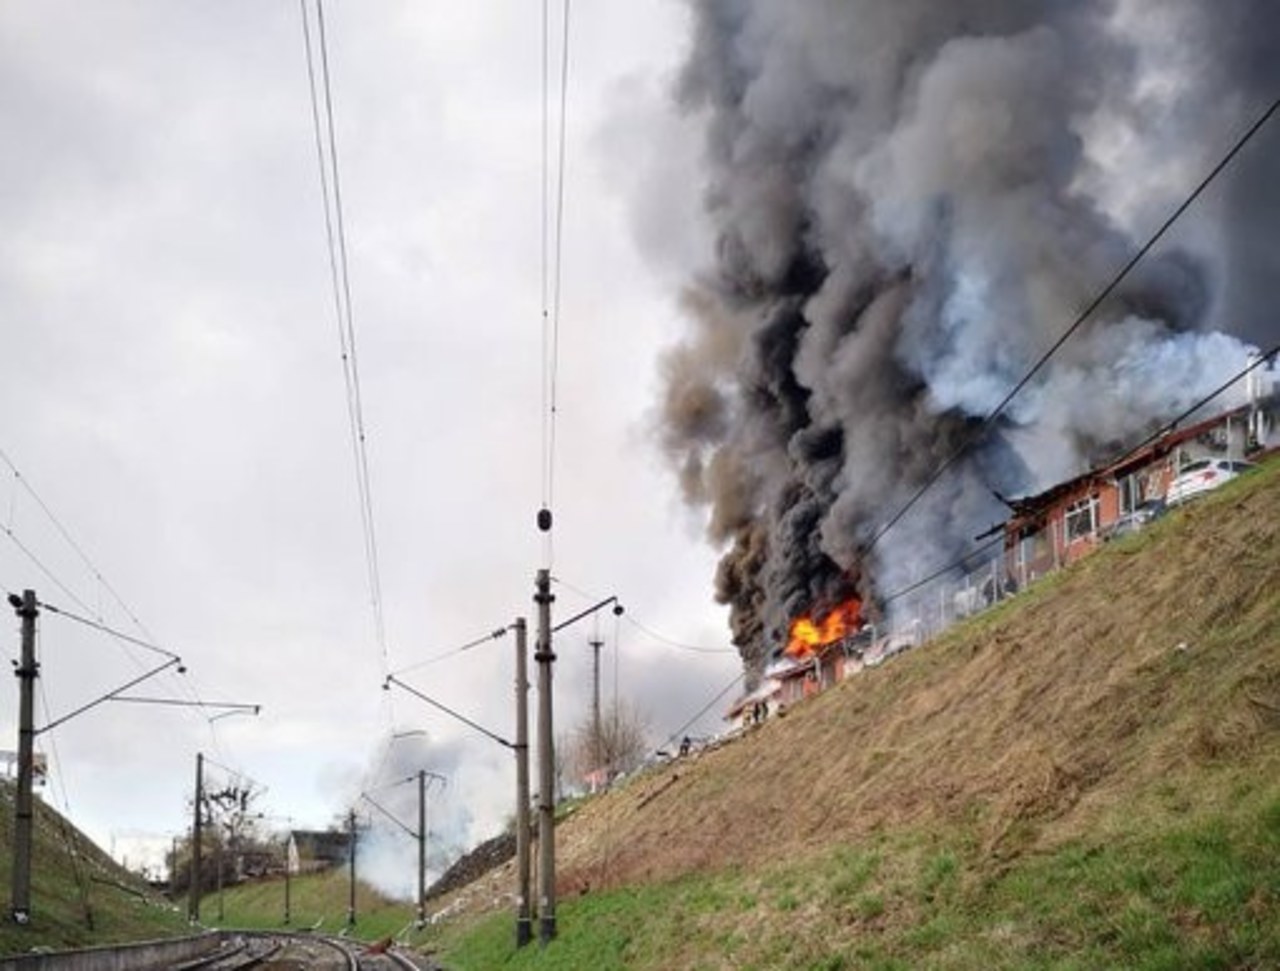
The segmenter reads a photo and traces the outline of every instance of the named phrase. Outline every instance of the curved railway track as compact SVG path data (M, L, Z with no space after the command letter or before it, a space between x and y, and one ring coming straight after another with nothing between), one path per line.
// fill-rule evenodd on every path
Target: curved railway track
M302 933L263 932L228 934L219 951L176 967L174 971L237 971L254 968L270 971L382 971L429 971L434 965L421 964L404 954L394 950L375 952L354 941Z

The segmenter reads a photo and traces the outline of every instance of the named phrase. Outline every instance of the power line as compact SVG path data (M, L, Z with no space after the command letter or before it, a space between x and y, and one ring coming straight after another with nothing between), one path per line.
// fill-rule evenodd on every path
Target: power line
M315 0L315 7L321 78L318 82L306 0L300 0L310 99L325 222L326 239L339 340L352 449L356 475L368 583L383 674L389 670L377 540L373 507L366 434L358 366L358 358L334 116L332 85L322 0ZM323 122L320 107L321 93L323 97Z
M566 164L567 116L567 98L569 59L570 0L564 0L558 142L557 184L555 206L555 244L553 274L553 299L550 374L550 400L548 462L548 506L554 497L556 432L558 405L558 371L563 255L563 224Z
M1163 424L1158 429L1114 459L1106 463L1107 467L1122 464L1129 458L1174 430L1178 425L1227 391L1258 367L1280 354L1280 343L1261 353L1253 362L1230 377L1211 392L1194 403L1177 416ZM962 569L974 558L1003 543L1005 538L1001 535L965 554L956 560L905 587L879 599L880 604L887 604L910 594L956 569Z
M1276 99L1258 118L1184 200L1078 315L1067 329L1000 401L942 462L900 509L871 538L863 548L864 553L869 552L937 482L946 471L984 435L1012 400L1095 312L1157 243L1267 122L1280 106L1280 99Z
M49 580L71 600L87 613L93 613L92 609L73 591L54 574L35 554L30 548L23 543L9 526L5 526L2 531L14 544Z
M567 101L571 12L569 0L563 2L559 92L559 109L554 209L554 244L552 240L552 217L550 141L551 114L550 15L548 0L542 0L542 118L541 141L541 309L541 482L542 510L549 514L554 501L556 430L558 407L558 373L563 254L563 225L567 144ZM544 553L548 564L552 558L551 521L539 514L539 525L545 534Z
M974 558L1004 542L1004 536L1000 535L992 540L970 551L957 559L927 575L923 578L880 599L880 604L885 605L908 595L957 569L962 569Z
M155 637L138 618L81 547L43 499L4 451L0 448L0 458L10 469L16 479L33 499L58 532L76 554L95 579L111 596L131 623L147 638L154 641Z
M65 596L87 614L92 615L105 632L109 633L121 642L126 655L141 669L144 663L127 646L131 644L164 652L164 648L157 648L154 643L158 639L139 618L75 539L12 459L1 449L0 458L68 545L73 550L101 587L107 591L128 620L142 635L146 642L105 626L100 610L94 610L64 582L50 570L14 532L11 524L4 526L4 532L15 545ZM170 679L179 692L184 694L199 706L204 706L192 679ZM52 611L93 626L86 618L77 617L55 607L49 607Z
M651 639L671 647L682 650L705 654L722 654L737 653L736 648L717 648L691 644L675 640L659 633L628 614L626 618L631 625Z
M745 677L745 673L739 673L690 719L669 735L663 745L665 747L681 736L716 704Z
M1112 464L1118 464L1172 431L1183 421L1224 393L1231 387L1267 361L1275 358L1280 352L1280 343L1260 355L1254 362L1243 369L1206 396L1163 425L1141 442L1116 459Z
M690 644L665 636L635 618L634 612L629 609L625 616L627 621L639 631L655 641L678 649L707 654L725 654L736 653L736 648L716 648ZM557 584L588 600L598 600L594 595L558 576L553 576L552 580Z

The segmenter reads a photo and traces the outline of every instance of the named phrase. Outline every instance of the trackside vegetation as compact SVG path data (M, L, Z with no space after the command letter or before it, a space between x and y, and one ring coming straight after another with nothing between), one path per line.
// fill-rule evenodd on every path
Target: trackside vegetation
M1035 585L934 642L863 673L715 751L681 761L585 803L561 825L559 937L547 946L515 950L511 913L456 906L465 915L432 931L432 944L452 971L504 968L871 969L1195 969L1280 967L1280 463L1275 461ZM503 871L472 898L493 901L511 878Z

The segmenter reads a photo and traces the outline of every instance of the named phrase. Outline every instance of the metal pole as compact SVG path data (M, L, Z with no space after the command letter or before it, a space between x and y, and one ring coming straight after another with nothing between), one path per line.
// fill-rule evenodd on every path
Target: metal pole
M516 846L518 879L516 937L517 947L522 947L532 941L531 909L530 852L528 712L527 645L526 619L520 616L515 622L516 641L515 676L516 720Z
M202 828L201 808L203 799L203 753L197 753L195 785L194 811L192 833L191 862L191 873L189 883L189 920L198 924L200 917L201 846Z
M356 922L356 815L354 809L351 809L348 816L350 849L349 864L349 903L347 919L347 925L352 928Z
M284 862L285 872L284 924L287 925L291 922L291 863L289 849L291 836L285 840L285 858Z
M555 787L552 688L552 666L555 656L552 650L550 609L555 597L550 593L550 571L544 568L537 571L535 600L538 610L538 638L535 659L538 665L538 731L540 788L539 797L539 939L544 946L556 936L555 894L555 844L554 829Z
M35 591L25 589L21 599L11 596L10 601L21 621L21 662L15 673L20 682L19 718L18 785L15 807L14 852L12 876L12 919L21 925L30 922L30 898L33 810L33 762L34 718L33 709L34 683L39 671L35 656L35 620L39 613Z
M600 653L604 642L597 636L588 642L593 650L593 694L592 699L593 767L598 770L604 767L605 755L605 747L602 732L600 697Z
M220 924L225 921L224 898L223 869L224 862L223 839L219 832L215 848L216 867L218 902L218 919Z
M426 892L426 772L420 769L418 773L418 794L419 798L418 829L418 909L417 917L419 925L424 925L426 918L425 908Z

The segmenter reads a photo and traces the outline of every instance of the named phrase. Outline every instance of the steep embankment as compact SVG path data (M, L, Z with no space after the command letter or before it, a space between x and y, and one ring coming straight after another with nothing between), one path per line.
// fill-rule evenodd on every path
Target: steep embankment
M847 682L720 749L676 764L585 805L558 830L562 914L574 914L574 897L588 891L582 913L639 892L647 897L644 921L665 931L642 947L643 925L626 922L604 966L823 966L1028 966L1084 951L1103 964L1151 967L1200 952L1209 966L1279 961L1280 857L1280 462L1269 466L1075 565L927 646ZM511 877L504 871L473 897L493 899ZM645 891L598 892L644 885Z
M856 839L887 826L978 818L986 850L998 856L1077 834L1095 825L1111 809L1161 785L1197 781L1213 766L1258 760L1259 773L1275 765L1280 683L1280 468L1274 464L1258 480L1175 514L1129 542L1108 548L925 648L853 678L739 742L585 807L562 831L562 872L567 884L613 884L787 856L835 840ZM1200 784L1190 799L1215 797Z
M171 904L152 892L138 877L122 868L62 816L37 798L33 830L31 901L33 915L28 926L13 925L6 910L0 922L0 954L9 955L40 948L66 948L105 943L159 938L189 932L184 917ZM14 810L14 786L9 780L0 780L0 886L7 902L11 884Z

